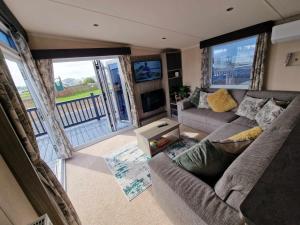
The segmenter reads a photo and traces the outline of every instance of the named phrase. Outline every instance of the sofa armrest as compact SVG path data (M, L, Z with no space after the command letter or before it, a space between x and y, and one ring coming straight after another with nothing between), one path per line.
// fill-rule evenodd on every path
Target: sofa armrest
M193 107L193 105L189 100L187 97L186 99L184 99L180 101L177 102L177 107L178 111L180 111Z
M168 186L174 192L185 202L187 206L207 224L210 225L236 225L243 224L244 222L238 212L234 209L221 200L210 186L201 180L190 173L177 166L165 153L160 153L150 160L149 163L151 173L155 173L155 175L160 177ZM155 187L158 189L161 187Z

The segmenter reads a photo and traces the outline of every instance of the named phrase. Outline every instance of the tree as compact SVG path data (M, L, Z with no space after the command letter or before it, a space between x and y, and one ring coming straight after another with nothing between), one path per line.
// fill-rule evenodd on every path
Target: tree
M94 78L90 77L88 77L83 80L83 84L86 84L84 85L91 83L95 83L95 82Z

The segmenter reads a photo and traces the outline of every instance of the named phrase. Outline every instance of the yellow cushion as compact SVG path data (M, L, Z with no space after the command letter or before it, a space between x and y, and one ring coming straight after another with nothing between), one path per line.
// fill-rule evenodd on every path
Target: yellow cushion
M237 107L237 103L236 102L231 96L226 89L220 89L215 92L211 94L208 95L207 100L208 103L211 108L214 112L225 112Z
M238 141L253 140L257 138L263 131L259 126L256 126L256 127L249 129L234 135L228 138L227 139L227 140Z

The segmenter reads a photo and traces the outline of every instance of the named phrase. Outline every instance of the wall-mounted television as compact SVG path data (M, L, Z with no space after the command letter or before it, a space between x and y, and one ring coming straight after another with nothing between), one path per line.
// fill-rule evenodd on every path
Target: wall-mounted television
M133 73L135 80L136 83L144 82L154 80L161 79L162 77L162 71L161 60L157 59L151 59L153 60L148 60L134 61L132 64Z

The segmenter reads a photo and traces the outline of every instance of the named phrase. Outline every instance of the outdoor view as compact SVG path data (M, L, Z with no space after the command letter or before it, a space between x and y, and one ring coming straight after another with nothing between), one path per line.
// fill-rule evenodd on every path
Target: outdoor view
M99 94L100 92L96 82L96 78L94 69L92 61L77 61L75 62L59 62L53 63L54 71L55 82L56 98L56 102L62 102L90 96L91 93L95 94Z
M256 44L257 36L252 37L229 43L219 45L212 48L212 85L239 85L248 86L250 83L250 78L253 61L255 49Z

